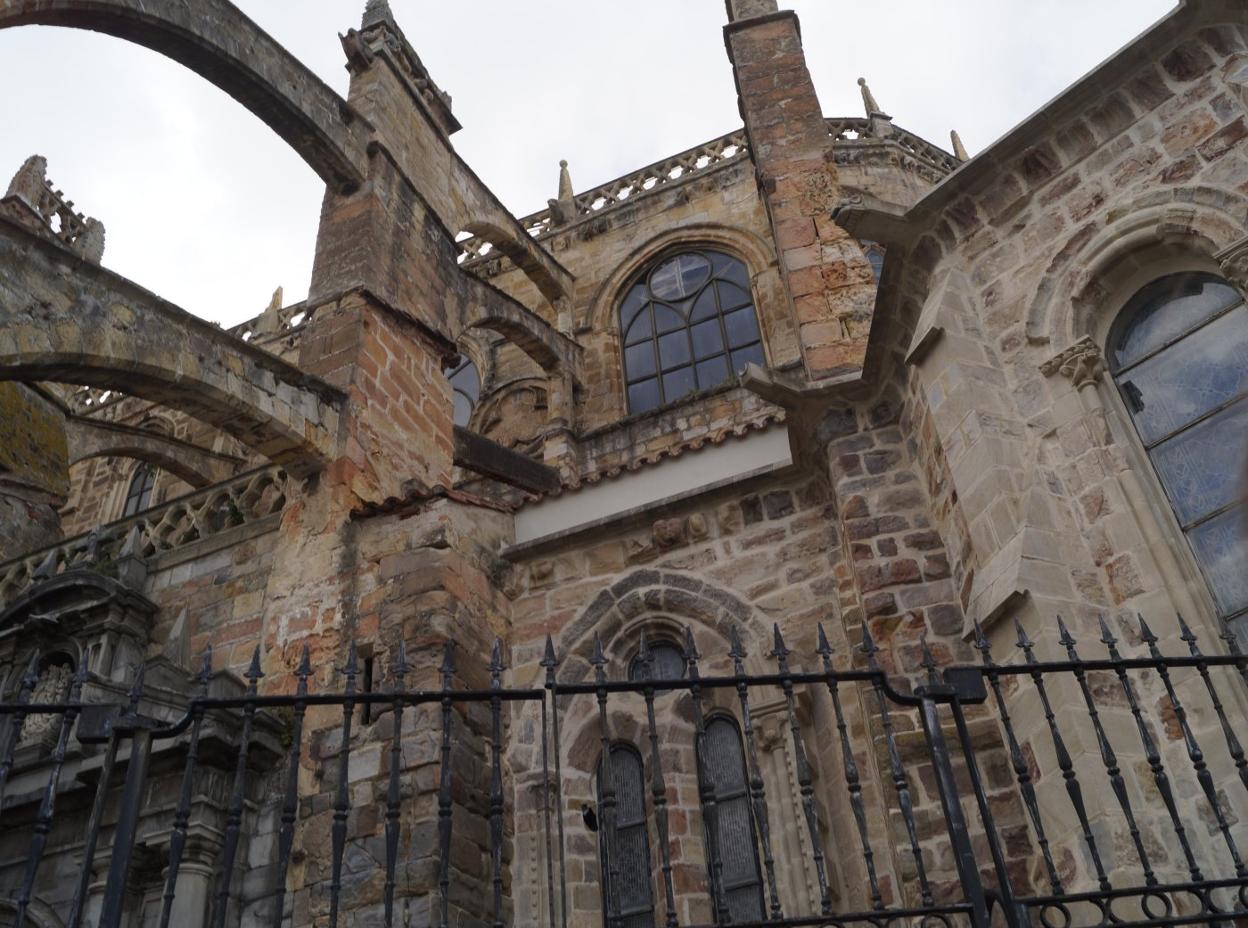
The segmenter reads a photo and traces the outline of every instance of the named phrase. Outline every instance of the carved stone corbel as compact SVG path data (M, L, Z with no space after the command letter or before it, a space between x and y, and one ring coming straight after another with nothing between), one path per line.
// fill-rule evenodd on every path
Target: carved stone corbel
M1088 336L1084 336L1070 346L1044 362L1040 366L1041 372L1049 377L1060 374L1070 380L1077 390L1098 383L1106 369L1105 360L1099 345Z

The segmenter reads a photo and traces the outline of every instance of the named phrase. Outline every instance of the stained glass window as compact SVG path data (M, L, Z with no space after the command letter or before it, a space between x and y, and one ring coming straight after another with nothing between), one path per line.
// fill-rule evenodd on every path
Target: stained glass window
M610 905L613 895L618 906L620 928L654 928L654 905L651 882L652 871L646 816L644 767L640 754L629 745L613 745L610 750L610 773L616 801L616 819L614 861L609 843L608 829L602 807L603 768L600 763L598 774L599 792L599 809L598 816L604 911L608 914L607 924L612 924Z
M703 802L703 816L708 845L716 854L722 881L719 894L726 904L731 921L735 923L761 921L764 917L761 878L741 735L735 720L717 715L706 722L705 745L698 772Z
M128 488L122 511L122 518L134 515L149 508L156 477L156 469L145 464L139 466L134 473Z
M451 383L453 398L453 424L466 428L480 396L481 383L479 373L474 363L466 355L459 364L448 372L447 376Z
M645 272L628 288L620 306L620 331L622 336L628 409L632 413L644 412L673 402L692 392L710 389L732 381L749 362L766 363L746 266L733 256L703 249L667 257Z
M1248 310L1238 292L1222 279L1207 273L1185 273L1159 278L1140 290L1123 309L1111 330L1107 353L1114 379L1212 593L1219 613L1227 621L1248 613L1248 573L1242 566L1248 551L1248 504L1245 500L1245 468L1248 463Z

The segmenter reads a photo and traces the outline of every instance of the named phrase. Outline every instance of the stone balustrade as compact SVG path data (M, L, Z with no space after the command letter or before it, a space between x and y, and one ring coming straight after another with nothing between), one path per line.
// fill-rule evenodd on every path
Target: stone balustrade
M0 565L0 605L7 603L33 584L68 570L84 568L107 572L110 566L125 555L146 559L260 520L281 511L287 500L287 475L281 468L270 466L241 475L234 479L173 500L45 548L34 551Z

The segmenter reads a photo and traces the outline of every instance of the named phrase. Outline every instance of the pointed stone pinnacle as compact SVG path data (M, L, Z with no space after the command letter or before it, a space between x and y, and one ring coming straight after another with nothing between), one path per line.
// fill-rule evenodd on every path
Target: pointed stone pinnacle
M395 23L394 16L389 4L388 0L367 0L362 19L362 29L382 23Z
M868 117L879 116L887 116L879 105L869 87L864 77L859 77L857 83L860 88L865 111Z
M954 154L958 161L963 162L970 160L970 157L956 128L950 132L951 143Z

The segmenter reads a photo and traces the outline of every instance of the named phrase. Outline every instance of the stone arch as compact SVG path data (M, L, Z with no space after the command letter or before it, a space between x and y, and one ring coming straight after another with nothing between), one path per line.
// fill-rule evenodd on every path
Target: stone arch
M138 428L86 417L69 417L66 422L70 448L69 465L100 457L118 457L131 458L158 467L197 489L227 480L238 473L245 462L231 456L220 454L190 443L142 427Z
M479 328L488 329L501 334L530 357L547 373L560 369L576 376L578 363L578 344L537 315L490 285L482 283L478 294L481 298L476 309L468 314L465 329Z
M114 273L85 261L7 221L0 222L0 380L51 381L112 389L149 399L217 426L261 454L302 475L316 470L334 458L341 392L284 361L172 305Z
M265 122L312 167L327 185L341 193L354 191L367 176L366 143L369 129L342 98L228 0L44 0L18 0L0 9L0 28L34 24L60 26L102 32L152 49L187 67L223 90Z
M668 570L640 569L627 574L604 589L562 630L555 645L561 668L560 681L582 679L587 675L595 632L602 641L604 650L615 667L633 642L629 637L643 627L649 615L664 615L691 627L704 660L714 661L726 655L732 631L736 630L748 655L748 664L758 667L757 660L769 647L771 631L752 606L734 593L692 574Z
M584 323L594 330L607 331L617 334L613 311L621 290L631 278L665 252L684 246L693 247L703 246L722 249L744 261L756 290L758 277L777 262L771 245L749 231L716 223L694 223L661 232L634 248L612 271L597 289L589 303Z
M515 229L508 229L494 222L478 219L470 219L463 224L462 233L468 233L487 242L508 259L530 279L551 305L557 309L561 301L572 296L572 276L534 241L526 235L523 240L517 236L524 233L517 222Z
M1053 258L1025 315L1026 336L1033 342L1049 343L1056 349L1064 349L1094 329L1094 318L1119 282L1161 255L1184 255L1189 260L1214 264L1214 255L1241 239L1248 228L1248 198L1216 188L1200 187L1155 191L1114 209L1102 227L1091 222L1075 232Z

